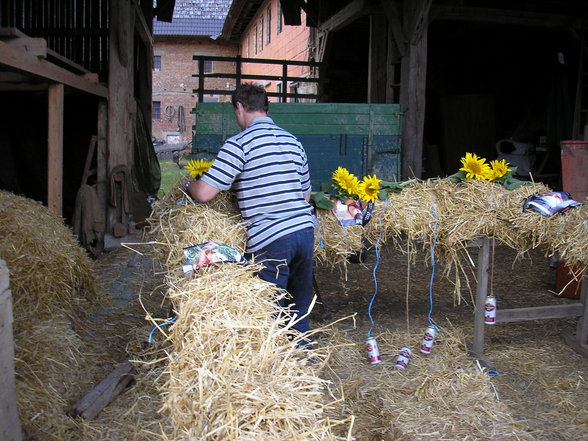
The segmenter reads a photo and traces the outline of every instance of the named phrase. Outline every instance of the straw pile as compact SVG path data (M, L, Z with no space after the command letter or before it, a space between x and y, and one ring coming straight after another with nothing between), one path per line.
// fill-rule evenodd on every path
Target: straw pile
M42 317L45 318L64 313L70 316L94 306L102 301L96 294L94 277L89 257L79 245L72 232L64 223L63 219L50 213L48 209L40 203L5 191L0 191L0 257L6 261L10 274L10 286L13 298L16 331L27 325L29 321Z
M75 425L73 421L64 416L64 410L74 398L81 394L84 374L80 368L84 356L85 346L71 324L80 325L82 317L97 305L103 303L104 299L96 293L95 282L90 259L61 218L50 213L41 203L0 190L0 257L6 261L10 274L10 286L13 298L13 323L16 359L15 366L17 377L17 402L24 431L30 439L59 440L67 439L69 433Z
M341 384L343 400L333 411L336 417L355 416L353 434L359 440L407 441L412 440L459 440L471 439L534 440L526 432L526 428L511 417L507 406L502 402L485 370L468 356L461 329L448 328L437 335L432 355L422 355L412 343L421 341L422 334L388 331L376 336L383 362L371 367L365 360L366 354L364 345L356 343L357 339L353 339L354 330L335 329L328 344L340 348L333 352L329 365L332 370L333 381ZM394 366L399 349L408 345L413 351L407 370L396 370Z
M232 264L203 268L195 278L179 282L169 290L169 294L177 309L177 318L170 335L174 350L170 355L168 369L169 379L162 390L165 396L164 410L169 411L174 423L173 440L261 440L323 440L334 439L330 433L331 424L323 415L324 409L323 398L325 381L316 376L312 365L306 364L309 352L294 345L287 337L294 332L288 328L285 316L281 316L275 300L281 295L274 286L255 277L256 266Z

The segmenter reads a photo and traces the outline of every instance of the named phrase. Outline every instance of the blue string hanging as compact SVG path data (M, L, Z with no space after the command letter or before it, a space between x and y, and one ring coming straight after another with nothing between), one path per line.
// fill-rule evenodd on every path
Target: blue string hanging
M374 287L374 292L368 306L368 314L371 324L370 328L367 333L368 340L371 336L371 333L375 325L371 312L372 306L377 294L378 290L378 285L376 273L379 266L380 260L379 247L382 235L382 217L384 212L388 205L388 198L386 198L385 205L379 216L379 230L380 232L377 240L375 249L376 257L376 262L374 266L373 273Z
M440 330L438 326L434 323L431 317L433 309L433 285L435 274L435 251L437 240L437 231L438 223L439 219L436 210L432 207L431 212L435 217L435 223L433 229L433 242L431 250L431 276L429 286L429 296L430 308L428 314L428 320L431 327L438 331ZM436 198L434 194L433 205L435 204Z

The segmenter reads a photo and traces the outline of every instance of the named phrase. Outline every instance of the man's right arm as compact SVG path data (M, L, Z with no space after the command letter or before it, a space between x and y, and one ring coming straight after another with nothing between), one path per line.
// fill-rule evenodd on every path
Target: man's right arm
M190 183L187 189L191 197L196 200L200 202L206 202L214 198L220 191L220 190L205 182L201 180L197 180Z

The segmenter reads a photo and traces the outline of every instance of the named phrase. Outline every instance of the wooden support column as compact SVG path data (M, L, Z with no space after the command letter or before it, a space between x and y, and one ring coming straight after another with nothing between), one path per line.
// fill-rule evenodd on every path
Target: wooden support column
M400 103L405 114L402 135L402 180L414 177L421 178L422 172L423 138L425 111L425 104L427 57L428 11L430 7L430 0L421 0L417 2L405 2L404 21L404 30L408 43L405 49L405 55L402 60L401 77Z
M110 29L109 60L109 83L108 110L107 145L108 151L106 157L108 161L107 168L108 173L106 177L108 184L110 181L110 175L113 169L118 166L131 166L133 156L135 108L133 95L134 89L133 77L135 59L133 55L134 21L135 11L131 6L131 0L119 0L116 7L110 8L110 21L112 25ZM116 207L107 206L107 214L106 233L111 235L114 225L117 221ZM118 201L119 206L122 201Z
M55 214L61 216L63 207L63 122L64 100L64 84L50 84L48 91L48 191L47 204L50 211Z
M484 310L485 300L488 293L488 282L489 278L488 273L490 249L490 240L487 236L482 239L482 245L478 253L477 266L477 279L474 324L474 329L473 346L472 351L475 356L482 356L484 351L484 333L485 329Z
M386 98L386 63L387 53L386 49L387 37L386 17L381 14L375 14L370 17L370 35L368 65L368 103L373 104L384 103Z
M0 389L2 392L2 399L0 403L0 439L4 441L22 441L22 435L21 427L17 411L16 400L14 360L14 346L12 324L13 323L12 300L11 292L9 289L9 272L6 264L4 260L0 260Z

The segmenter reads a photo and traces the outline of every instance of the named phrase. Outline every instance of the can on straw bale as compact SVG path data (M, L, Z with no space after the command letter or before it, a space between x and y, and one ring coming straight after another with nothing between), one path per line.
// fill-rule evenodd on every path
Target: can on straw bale
M430 354L433 346L436 335L436 329L432 327L429 327L425 330L422 342L420 347L420 351L425 354Z
M410 360L412 353L411 349L407 347L404 347L400 349L395 365L395 368L400 369L405 369L407 366Z
M381 363L382 361L380 357L380 354L376 339L374 338L369 338L366 342L366 346L368 353L368 358L369 362L373 365Z
M496 298L493 296L487 296L485 301L484 308L484 320L485 324L490 325L494 325L496 322Z

